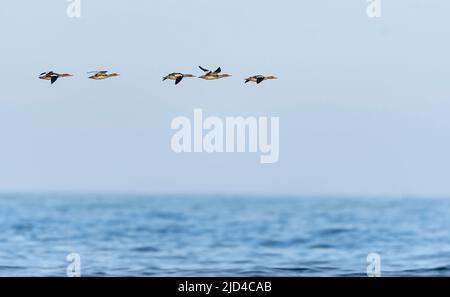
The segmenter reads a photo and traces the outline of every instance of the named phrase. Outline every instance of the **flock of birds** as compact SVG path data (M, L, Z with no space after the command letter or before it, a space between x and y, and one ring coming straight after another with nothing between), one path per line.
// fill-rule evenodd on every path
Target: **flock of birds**
M197 78L208 80L216 80L229 77L232 75L228 74L223 74L220 67L213 71L212 71L201 66L198 67L205 73ZM68 73L61 74L51 71L49 72L45 72L40 74L39 79L48 80L53 84L60 78L69 77L74 75ZM95 80L102 80L121 75L117 73L110 73L107 71L93 71L87 73L92 75L87 78ZM163 76L163 81L167 80L171 80L175 81L175 85L178 85L184 78L188 78L197 77L191 74L175 73L171 73L164 77ZM245 79L245 83L252 82L259 84L265 80L269 80L278 79L274 76L255 75Z

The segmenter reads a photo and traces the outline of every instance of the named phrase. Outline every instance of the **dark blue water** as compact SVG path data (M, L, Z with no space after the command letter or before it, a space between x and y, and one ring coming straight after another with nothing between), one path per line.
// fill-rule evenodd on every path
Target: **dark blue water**
M158 197L131 195L32 195L5 194L0 196L0 276L66 276L66 255L75 252L81 255L82 275L87 276L364 276L366 272L366 258L368 253L375 252L381 255L382 276L423 276L450 275L450 199L335 199L313 198L203 197Z

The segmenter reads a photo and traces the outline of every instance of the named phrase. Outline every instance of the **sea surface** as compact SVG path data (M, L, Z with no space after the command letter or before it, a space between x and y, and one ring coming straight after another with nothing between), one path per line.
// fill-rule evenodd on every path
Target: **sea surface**
M381 258L381 274L385 276L450 276L450 199L414 198L391 199L383 198L345 198L198 196L186 195L170 196L74 194L1 194L0 199L0 276L66 276L67 258L68 253L77 253L81 256L81 276L366 276L368 253L378 253Z

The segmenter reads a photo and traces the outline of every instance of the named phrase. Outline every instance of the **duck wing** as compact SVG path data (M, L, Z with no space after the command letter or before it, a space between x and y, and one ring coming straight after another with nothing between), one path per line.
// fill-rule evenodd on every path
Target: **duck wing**
M59 76L52 76L51 79L51 84L53 84L57 81L58 77Z
M175 85L179 84L182 80L183 78L183 76L180 76L176 78Z
M211 71L207 69L202 67L203 66L199 66L200 69L205 72L209 72Z
M219 74L221 71L221 67L220 67L214 71L215 74Z
M259 84L263 81L264 81L265 78L263 77L259 77L256 79L256 83Z

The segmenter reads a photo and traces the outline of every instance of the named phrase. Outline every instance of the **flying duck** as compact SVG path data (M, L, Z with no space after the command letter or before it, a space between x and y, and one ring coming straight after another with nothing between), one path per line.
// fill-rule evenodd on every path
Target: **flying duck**
M57 81L57 79L61 77L65 77L74 76L70 74L59 74L52 71L48 72L44 72L39 75L39 79L48 80L50 80L52 85L53 84Z
M167 80L167 79L176 81L175 82L175 85L179 84L182 80L183 78L188 77L195 77L194 75L190 74L175 73L171 73L164 77L163 76L163 81Z
M200 78L206 80L215 80L223 78L229 77L232 75L228 74L219 74L221 73L221 69L220 67L214 71L209 70L200 66L199 67L200 69L206 73L204 75L199 77Z
M278 78L274 76L268 76L258 75L254 75L256 76L252 76L245 79L245 83L252 82L257 82L255 83L259 84L265 80L269 80L276 79Z
M96 73L88 78L90 79L97 80L103 80L111 77L115 77L121 75L117 73L110 73L109 75L108 71L91 71L93 72L88 72L88 74L91 73Z

